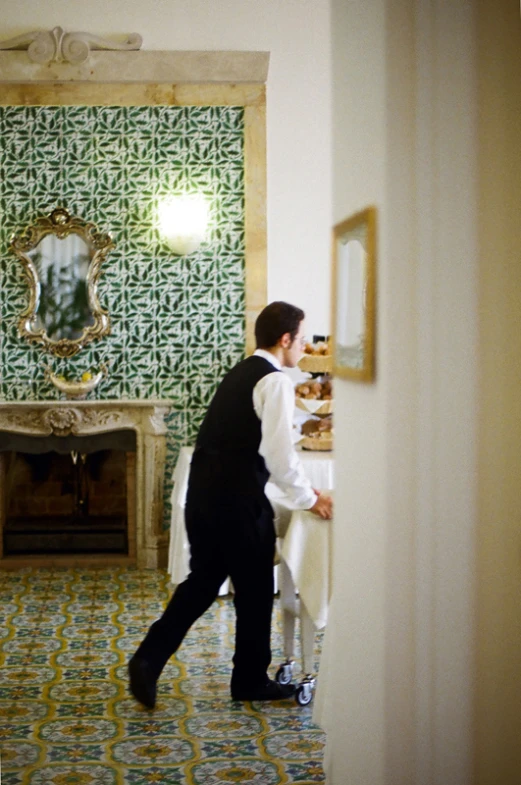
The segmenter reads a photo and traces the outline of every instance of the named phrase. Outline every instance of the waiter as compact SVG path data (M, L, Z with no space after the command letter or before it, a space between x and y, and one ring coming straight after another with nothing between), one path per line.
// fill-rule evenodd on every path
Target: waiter
M309 509L325 520L332 517L332 499L314 490L305 476L292 439L294 388L290 379L280 369L297 366L304 344L304 311L285 302L273 302L262 311L255 323L256 352L229 371L216 391L199 431L191 464L185 510L186 529L191 551L189 577L178 586L162 616L152 624L146 636L129 662L130 691L138 701L150 709L155 707L157 679L170 656L177 650L190 627L209 607L217 596L220 586L229 577L233 584L236 615L236 633L230 696L235 700L276 700L292 696L295 685L281 685L269 678L267 672L271 659L271 620L274 594L273 569L276 537L272 509L264 490L268 478L284 492L298 509Z

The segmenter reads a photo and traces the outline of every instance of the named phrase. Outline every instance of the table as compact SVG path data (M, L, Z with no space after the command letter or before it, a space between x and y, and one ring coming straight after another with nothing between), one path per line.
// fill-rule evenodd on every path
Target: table
M281 560L287 565L291 578L310 619L317 630L326 626L331 587L332 541L332 521L326 521L307 511L298 510L292 512L289 527L282 541Z
M169 547L168 570L171 582L175 585L184 581L189 572L190 549L186 534L184 518L184 510L191 459L193 454L193 447L182 447L179 456L173 475L174 484L171 498L172 506ZM333 488L334 476L334 467L333 454L329 452L312 452L298 451L307 476L314 487L326 490ZM266 487L266 492L274 508L278 535L284 537L289 526L291 515L291 505L286 504L284 495L274 484L269 482ZM226 592L223 587L221 593Z
M314 673L314 638L316 629L321 629L326 626L332 581L331 573L332 557L332 521L324 521L308 511L294 510L291 514L289 525L282 542L280 568L281 602L283 617L283 632L285 661L281 666L277 675L293 676L292 665L294 661L295 633L296 618L300 616L300 629L303 679L297 690L297 701L303 706L311 701L315 684Z

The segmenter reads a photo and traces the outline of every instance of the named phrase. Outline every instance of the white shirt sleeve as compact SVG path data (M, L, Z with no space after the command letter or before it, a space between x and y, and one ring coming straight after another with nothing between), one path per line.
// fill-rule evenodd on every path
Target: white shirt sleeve
M255 386L253 392L253 402L255 411L261 422L262 437L259 452L264 459L270 475L270 481L276 484L290 499L297 509L308 509L313 506L317 498L305 474L294 446L292 422L295 403L295 392L291 380L281 372L275 372L265 375Z

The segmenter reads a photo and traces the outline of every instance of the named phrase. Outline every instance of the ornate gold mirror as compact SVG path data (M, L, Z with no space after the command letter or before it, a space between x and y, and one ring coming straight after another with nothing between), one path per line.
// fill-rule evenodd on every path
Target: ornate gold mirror
M85 344L110 333L110 322L107 312L101 307L97 294L97 286L102 264L114 244L109 234L98 232L95 224L70 215L66 209L58 207L48 216L39 217L36 222L11 238L9 247L22 262L30 291L29 304L20 317L18 325L19 334L34 343L41 344L44 349L60 357L73 357Z

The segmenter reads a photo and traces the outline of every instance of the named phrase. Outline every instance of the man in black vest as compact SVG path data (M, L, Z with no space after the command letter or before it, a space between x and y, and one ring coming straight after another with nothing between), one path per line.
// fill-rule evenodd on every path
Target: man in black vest
M326 520L332 517L332 498L316 493L306 478L293 445L292 430L294 387L289 377L280 372L282 367L295 367L302 356L304 311L285 302L273 302L262 311L255 324L257 351L232 369L219 385L199 431L191 464L185 510L186 528L191 550L190 575L177 588L161 618L154 622L129 663L130 689L135 698L150 709L155 705L157 680L166 662L178 648L191 625L205 612L218 595L219 588L228 576L233 581L236 615L236 633L231 690L233 700L274 700L289 697L294 691L294 685L281 685L269 679L267 671L271 661L270 637L274 588L273 567L276 537L271 506L264 491L268 478L282 489L297 508L310 510Z

